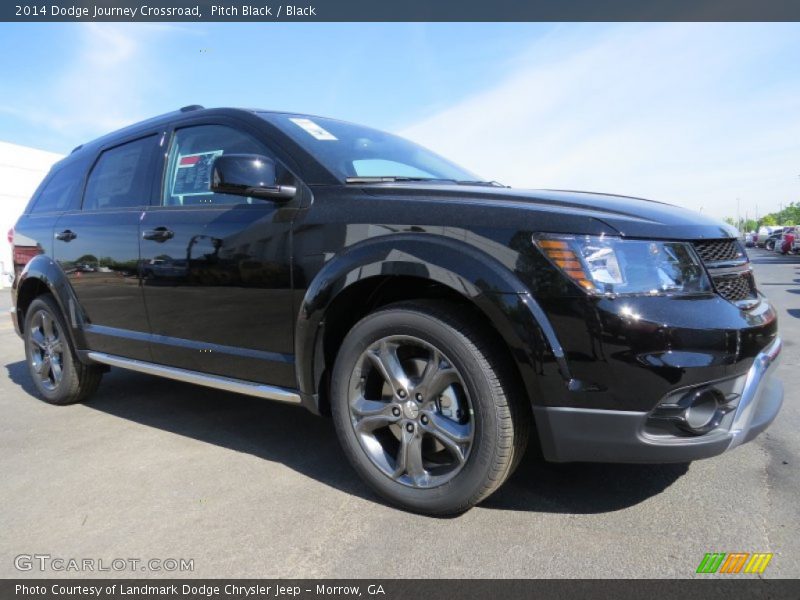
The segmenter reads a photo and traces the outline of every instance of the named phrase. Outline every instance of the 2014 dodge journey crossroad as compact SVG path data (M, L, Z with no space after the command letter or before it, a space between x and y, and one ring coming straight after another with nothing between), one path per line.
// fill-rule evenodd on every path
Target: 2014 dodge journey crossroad
M772 375L781 347L775 310L757 289L745 251L728 226L696 213L653 201L585 192L511 189L479 178L434 153L396 136L341 121L287 113L191 106L132 126L79 147L51 169L13 230L15 272L13 322L23 339L30 374L41 397L56 405L86 400L109 365L298 405L331 417L345 453L355 470L381 495L401 507L430 514L456 514L485 499L509 477L531 440L550 461L669 462L712 457L752 439L773 421L783 401L782 384Z

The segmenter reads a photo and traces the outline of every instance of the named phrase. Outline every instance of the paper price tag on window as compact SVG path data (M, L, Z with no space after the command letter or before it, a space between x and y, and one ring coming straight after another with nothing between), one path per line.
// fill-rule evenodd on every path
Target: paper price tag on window
M290 120L318 140L338 140L335 136L310 119L306 118L290 118Z
M177 165L175 170L172 191L172 196L204 195L210 193L210 184L211 168L214 158L223 154L222 149L206 152L183 155L179 155Z

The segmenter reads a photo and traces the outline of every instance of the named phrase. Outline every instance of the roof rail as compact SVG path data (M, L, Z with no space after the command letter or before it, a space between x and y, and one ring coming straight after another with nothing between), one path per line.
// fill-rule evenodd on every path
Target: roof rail
M83 144L81 144L77 146L70 152L73 153L74 153L79 150L83 147Z
M204 106L194 104L196 105L188 105L180 108L180 112L189 112L197 110L201 110L205 108Z

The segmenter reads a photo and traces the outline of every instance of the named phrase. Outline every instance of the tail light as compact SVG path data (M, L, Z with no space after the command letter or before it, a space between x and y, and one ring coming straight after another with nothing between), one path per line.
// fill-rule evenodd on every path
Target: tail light
M14 247L13 257L15 266L23 267L40 253L37 247Z
M31 241L31 245L19 245L15 242L16 236L13 226L8 232L8 240L12 247L13 262L15 270L24 268L34 257L41 253L40 248ZM27 238L23 235L20 240L23 244Z

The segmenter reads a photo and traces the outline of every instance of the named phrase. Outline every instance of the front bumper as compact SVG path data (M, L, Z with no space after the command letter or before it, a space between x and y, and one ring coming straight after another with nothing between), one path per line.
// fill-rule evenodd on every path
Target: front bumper
M783 399L783 385L774 375L781 355L782 340L778 337L758 354L744 378L741 394L733 416L722 426L702 436L655 435L646 427L652 413L643 412L539 406L533 408L544 456L548 460L556 462L619 462L642 463L683 462L714 456L751 440L767 428L779 412Z

